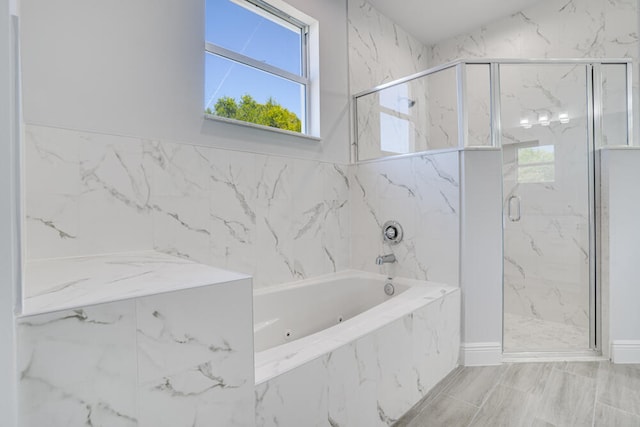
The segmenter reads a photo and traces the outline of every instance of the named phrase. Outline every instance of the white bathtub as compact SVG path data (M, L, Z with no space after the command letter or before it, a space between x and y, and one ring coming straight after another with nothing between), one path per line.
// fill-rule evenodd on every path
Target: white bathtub
M256 395L256 426L277 425L283 426L316 425L365 426L390 425L422 397L434 385L457 365L459 347L460 313L460 293L458 288L430 282L393 278L395 294L389 298L384 291L386 276L354 271L347 271L317 279L307 280L254 292L254 311Z

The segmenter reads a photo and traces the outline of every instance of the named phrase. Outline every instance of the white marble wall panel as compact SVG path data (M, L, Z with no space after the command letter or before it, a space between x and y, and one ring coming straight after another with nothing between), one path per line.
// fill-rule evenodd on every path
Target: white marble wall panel
M31 259L147 249L155 249L219 267L251 274L257 287L338 271L349 266L349 183L347 167L337 164L262 155L181 144L78 132L28 125L26 133L26 211L27 258Z
M427 69L428 48L415 39L400 27L378 11L365 0L347 0L349 30L348 37L349 48L350 88L352 95L375 86Z
M467 110L468 132L466 146L491 146L491 101L490 70L488 65L484 64L467 64L465 73L466 105L464 106Z
M199 261L252 275L257 287L338 271L348 266L349 211L348 198L349 182L347 168L337 164L179 145L168 143L156 143L160 160L155 163L157 188L161 189L163 180L172 180L164 174L196 174L203 191L198 186L192 194L188 191L166 200L184 209L183 218L193 217L193 222L179 221L172 215L163 214L163 210L156 210L155 249L194 258ZM173 150L187 151L191 159L180 165L173 165L173 172L165 166L168 162L162 155ZM165 221L171 222L176 229L171 233L166 233Z
M249 426L253 421L253 381L252 288L248 280L241 285L229 284L145 297L136 300L138 356L138 399L140 424L151 426L206 426L211 424Z
M114 138L96 134L33 126L27 126L25 132L25 191L26 229L26 255L29 259L97 253L114 252L125 249L130 250L149 249L152 237L151 210L149 204L151 177L142 166L143 150L139 140L123 137Z
M458 147L459 142L458 135L458 92L456 68L449 68L427 76L428 93L427 102L428 106L427 111L429 123L429 140L428 145L429 149L440 149Z
M352 232L351 255L353 268L394 276L432 280L454 285L459 284L459 152L453 151L434 154L427 154L397 159L355 165L352 169L351 201L352 205ZM399 221L404 230L403 242L393 246L383 243L381 227L388 220ZM394 252L398 261L392 264L375 265L376 256Z
M460 308L460 292L453 292L353 342L348 343L321 357L258 385L256 389L256 425L288 427L303 425L324 426L390 426L422 397L441 379L456 366L459 352Z
M168 293L47 314L23 317L18 322L18 338L20 426L163 426L254 425L253 396L254 385L251 301L252 287L249 279L241 281Z
M125 301L23 318L18 320L19 410L20 427L101 425L118 426L137 426L136 383L136 331L135 304L131 301Z

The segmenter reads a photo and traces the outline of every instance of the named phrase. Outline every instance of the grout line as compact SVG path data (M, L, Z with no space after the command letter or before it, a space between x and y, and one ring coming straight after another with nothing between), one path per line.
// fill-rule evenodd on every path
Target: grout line
M412 418L407 422L410 423L419 418L420 416L425 410L428 407L439 397L443 394L445 394L444 391L453 381L464 370L464 366L458 365L457 367L438 383L432 387L430 391L401 417L396 421L399 421L409 412L415 407L422 404L433 389L444 383L439 392L430 397L426 404L418 411L414 414Z
M438 395L443 395L446 397L459 402L475 408L479 409L482 407L473 404L467 401L457 397L445 392L443 392Z
M507 364L503 370L494 382L494 383L490 390L482 401L476 412L467 426L471 426L478 416L486 403L495 391L499 384L501 386L501 382L507 371L511 365ZM474 406L476 405L471 405Z
M623 413L640 419L640 415L630 412L626 410L621 409L615 406L605 403L597 401L597 399L596 398L596 403L600 403L602 406L606 406L616 411L622 412ZM595 404L594 407L595 409Z

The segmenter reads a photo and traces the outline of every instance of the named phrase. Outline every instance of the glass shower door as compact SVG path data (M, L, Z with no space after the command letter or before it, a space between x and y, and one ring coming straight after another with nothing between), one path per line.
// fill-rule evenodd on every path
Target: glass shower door
M529 64L500 64L500 111L503 157L504 235L504 352L550 352L585 351L594 347L593 319L595 303L591 268L592 196L592 151L590 140L590 67L583 65Z

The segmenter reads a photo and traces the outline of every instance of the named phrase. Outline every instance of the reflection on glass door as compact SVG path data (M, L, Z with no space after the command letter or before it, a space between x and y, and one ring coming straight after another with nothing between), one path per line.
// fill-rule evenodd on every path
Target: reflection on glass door
M504 352L524 352L543 351L556 352L588 350L594 346L592 328L593 297L590 262L591 187L589 183L592 164L590 152L587 66L566 65L502 64L500 68L501 116L503 159L504 229Z

